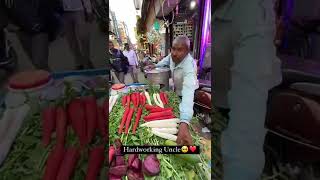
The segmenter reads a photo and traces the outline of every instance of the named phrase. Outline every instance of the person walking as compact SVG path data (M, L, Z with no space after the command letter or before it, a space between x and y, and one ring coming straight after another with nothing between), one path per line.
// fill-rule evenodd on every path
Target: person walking
M263 144L266 131L264 127L267 106L268 92L271 88L280 84L282 79L281 70L281 62L276 56L276 51L273 42L273 38L275 27L272 0L242 2L241 0L219 0L214 4L213 25L213 37L215 37L215 46L213 46L213 76L215 85L214 88L215 95L214 106L222 108L231 108L230 119L227 129L222 133L222 148L224 172L224 180L253 180L260 179L264 164Z
M114 72L120 83L125 84L124 79L125 81L125 75L128 71L128 69L129 63L127 58L122 52L122 51L115 48L113 43L110 40L109 43L109 59L111 67L114 71Z
M89 24L93 22L94 18L92 10L92 6L90 0L61 0L64 12L63 18L64 20L64 32L69 45L72 52L75 58L76 64L76 70L86 69L90 69L94 68L93 64L90 58L90 30L88 27Z
M129 64L128 73L130 73L130 74L132 78L134 83L138 83L138 64L139 66L137 55L135 51L131 49L128 43L125 43L125 51L123 53L128 59Z
M61 24L59 22L60 20L58 15L59 13L58 6L59 8L59 3L55 1L45 2L47 1L34 0L30 2L22 0L13 0L11 1L5 1L5 4L1 4L7 11L9 15L9 20L18 26L19 30L17 31L17 35L27 55L31 60L36 69L40 69L50 71L52 70L49 67L48 61L49 53L49 43L55 40L58 33L57 32L59 29Z

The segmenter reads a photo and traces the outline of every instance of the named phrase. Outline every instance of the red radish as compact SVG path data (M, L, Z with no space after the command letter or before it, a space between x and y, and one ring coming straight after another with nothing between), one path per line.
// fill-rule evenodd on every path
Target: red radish
M136 106L136 97L135 93L132 93L130 97L134 106Z
M172 108L154 108L156 109L152 109L151 108L150 113L159 112L167 111L171 111L174 109Z
M128 132L130 125L131 120L134 112L134 108L130 108L129 114L128 114L126 122L125 130L125 134L128 134Z
M132 131L134 135L136 132L136 130L140 120L142 112L142 108L140 107L139 106L137 113L134 126L133 127L133 131Z
M85 112L85 108L84 104L81 99L76 99L72 100L68 107L68 112L72 125L72 127L79 139L82 146L86 144L87 139L86 130L86 123Z
M157 106L153 106L148 104L144 106L146 107L145 108L149 111L152 109L156 109L161 108Z
M59 169L60 166L62 162L64 157L65 151L64 145L60 145L62 144L58 145L50 152L50 153L47 160L46 165L45 172L43 178L43 180L56 180Z
M165 93L161 92L160 92L159 96L160 94L160 99L163 103L165 106L167 104L165 98L164 99L164 94Z
M139 93L136 93L136 107L138 107L141 102L140 101L141 98Z
M64 145L65 141L65 139L67 131L67 114L64 108L62 107L58 107L56 111L56 134L57 144L60 145Z
M140 103L143 107L146 103L146 98L144 94L142 93L141 92L140 97L141 97L140 101L141 101Z
M127 106L131 106L130 105L131 98L130 95L127 95L127 99L126 104Z
M112 146L110 146L109 149L109 165L110 165L115 155L115 148Z
M126 104L127 98L125 94L122 98L122 106L124 107Z
M173 113L169 111L166 111L162 112L158 112L152 113L147 116L144 117L147 118L145 117L149 118L153 118L155 117L166 116L173 115Z
M177 118L173 115L169 115L171 116L165 116L153 118L149 118L145 119L145 118L143 119L147 122L157 120L164 120L168 119Z
M107 117L109 113L109 101L107 97L104 101L103 106L103 112L105 117Z
M123 129L123 127L126 122L127 118L130 108L129 106L126 106L125 111L122 118L118 131L118 134L121 134Z
M168 97L166 93L163 93L164 99L166 104L170 104L169 103Z
M160 110L159 112L158 108L155 112L151 112L152 111L151 109L150 114L147 116L151 116L150 115L153 116L154 114L163 113L169 113L173 114L172 110L168 109L169 110Z
M147 120L151 120L157 118L161 118L169 116L174 116L174 114L162 114L164 115L150 116L152 117L148 116L145 116L144 119Z
M54 130L55 130L56 124L56 108L54 107L47 107L49 108L45 108L42 113L42 143L45 147L50 144L51 135Z
M105 138L107 138L107 130L106 123L107 125L107 120L103 113L103 109L101 107L97 107L98 123L97 121L98 128L100 132L101 135Z
M86 176L86 180L93 180L97 179L99 173L104 161L104 146L100 146L92 149L88 163L88 167Z
M80 157L80 153L78 149L74 147L71 147L67 149L65 154L64 157L64 158L60 167L59 174L58 172L57 179L60 180L69 180L71 177L74 171L77 164L78 160Z
M90 143L95 134L95 131L97 127L97 103L95 97L91 96L89 97L84 98L85 109L86 119L87 135L88 141L86 142Z

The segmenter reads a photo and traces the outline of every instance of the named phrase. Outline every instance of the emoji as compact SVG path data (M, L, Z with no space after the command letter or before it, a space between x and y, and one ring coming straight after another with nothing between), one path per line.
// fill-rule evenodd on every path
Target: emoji
M181 150L183 153L187 153L188 151L188 147L186 146L182 146Z
M191 152L195 152L196 150L196 146L190 146L189 148Z

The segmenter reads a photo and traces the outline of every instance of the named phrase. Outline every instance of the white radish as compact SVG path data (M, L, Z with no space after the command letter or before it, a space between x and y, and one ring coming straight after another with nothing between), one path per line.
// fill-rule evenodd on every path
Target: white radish
M164 108L163 103L162 105L161 100L160 102L156 93L154 95L153 93L153 98L157 106L158 106L162 108Z
M148 104L151 105L152 105L149 93L146 91L145 90L145 94Z
M111 105L113 100L113 96L110 96L109 99L109 108Z
M21 127L31 108L29 105L25 104L21 106L14 109L12 110L15 112L14 114L10 120L7 131L3 136L1 141L0 144L0 166L1 166L10 150L13 143Z
M161 107L161 106L158 101L156 95L157 94L153 94L153 98L156 105L160 107Z
M153 122L163 122L163 121L167 122L171 122L180 123L180 119L176 118L172 118L170 119L165 119L150 121Z
M176 141L177 140L177 136L170 134L160 132L153 130L152 129L152 133L157 136L159 137L173 141Z
M162 133L173 134L173 135L178 133L178 129L176 128L152 128L153 131L161 132Z
M144 127L157 128L176 128L178 126L177 123L173 122L163 122L165 121L160 122L156 122L152 121L153 122L148 122L141 125L140 126L140 127Z
M111 112L113 107L117 101L117 100L119 96L120 95L115 95L112 100L111 103L111 105L109 107L109 114Z
M159 93L158 94L157 92L156 97L158 101L158 103L159 103L161 108L164 108L164 105L162 101L161 100Z

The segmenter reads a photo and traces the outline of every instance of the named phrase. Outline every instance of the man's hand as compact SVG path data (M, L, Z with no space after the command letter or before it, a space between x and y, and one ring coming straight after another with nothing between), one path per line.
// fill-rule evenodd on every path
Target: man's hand
M179 126L179 129L177 139L176 141L178 145L193 145L192 138L189 131L189 125L185 123L181 123Z
M148 65L144 67L144 70L151 70L155 68L155 65L153 64L149 65Z

